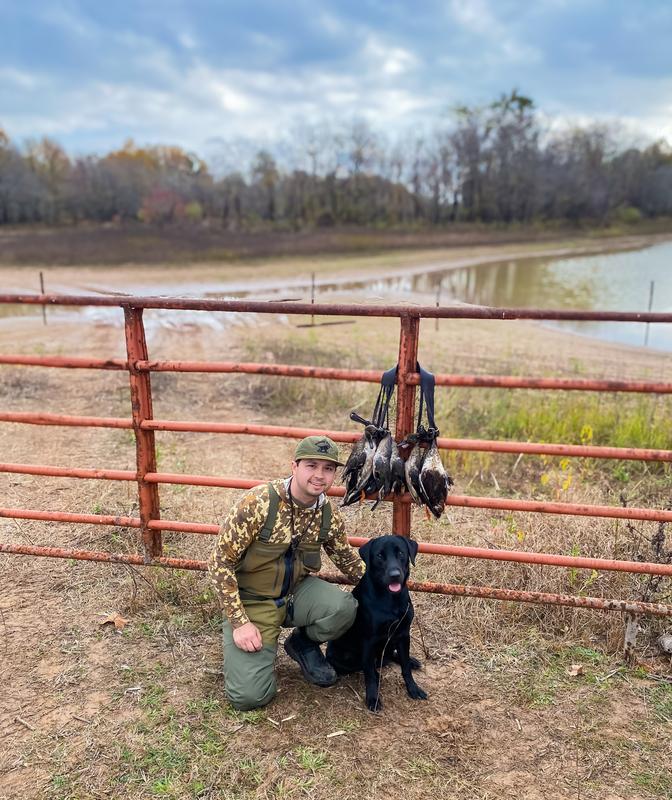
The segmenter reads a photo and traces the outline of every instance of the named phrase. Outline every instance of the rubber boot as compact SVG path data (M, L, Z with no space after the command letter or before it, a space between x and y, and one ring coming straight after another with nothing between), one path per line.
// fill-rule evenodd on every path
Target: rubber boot
M308 638L304 628L296 628L284 643L285 650L290 657L297 662L306 681L315 685L322 687L332 686L337 681L338 677L334 669L324 656L318 643Z

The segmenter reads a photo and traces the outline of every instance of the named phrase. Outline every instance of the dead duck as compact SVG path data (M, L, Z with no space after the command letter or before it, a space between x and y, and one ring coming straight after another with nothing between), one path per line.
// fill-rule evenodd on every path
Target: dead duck
M443 465L436 442L436 438L434 437L425 455L419 475L419 486L427 507L437 519L442 515L450 488L454 483L453 479L447 474Z
M393 464L393 453L396 453L398 459L398 452L396 444L391 434L388 429L379 443L375 453L372 474L374 485L370 488L372 492L377 494L377 500L371 508L372 512L391 490L394 479L392 470Z
M397 443L392 439L392 451L390 459L390 467L391 477L390 490L398 495L406 488L405 473L405 463L401 457Z
M393 439L390 432L386 431L385 435L381 439L376 449L373 460L373 475L381 491L389 492L391 484L391 467L390 463L392 452L392 447Z
M346 485L345 497L341 505L346 506L360 499L361 493L371 477L373 465L373 458L376 451L378 429L372 425L366 425L363 436L355 443L347 460L340 481Z
M358 473L361 469L366 461L367 449L370 445L377 430L372 424L366 424L364 430L362 437L354 443L343 470L340 482L343 484L354 474Z
M419 480L420 473L425 455L425 450L420 444L420 438L417 434L410 434L400 445L400 447L413 447L404 465L404 469L405 483L413 502L418 505L423 505L424 501Z

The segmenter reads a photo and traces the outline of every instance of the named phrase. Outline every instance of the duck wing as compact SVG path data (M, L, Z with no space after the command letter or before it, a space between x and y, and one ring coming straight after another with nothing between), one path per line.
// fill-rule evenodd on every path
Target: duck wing
M360 492L367 484L372 475L374 459L376 448L375 444L371 440L367 445L365 449L365 460L363 465L359 471L355 491Z
M340 480L343 485L352 474L358 472L364 464L366 459L366 447L371 438L370 434L366 429L361 438L353 444L351 451L346 462Z
M390 461L392 453L392 445L393 441L391 433L388 430L377 447L374 455L373 464L373 475L381 488L387 485L389 492L390 476Z
M422 505L423 503L419 481L419 477L425 453L424 449L416 442L405 464L405 482L412 499L415 504Z
M392 450L390 460L391 483L390 490L398 494L406 487L405 474L405 464L399 453L398 445L392 439Z

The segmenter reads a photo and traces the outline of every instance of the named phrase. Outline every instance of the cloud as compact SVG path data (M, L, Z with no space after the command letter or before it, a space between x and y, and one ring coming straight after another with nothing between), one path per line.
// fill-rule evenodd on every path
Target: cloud
M174 142L198 151L215 137L251 137L268 143L288 135L298 119L341 122L359 117L385 132L432 128L454 103L483 104L516 87L550 115L574 119L625 120L626 126L672 137L670 127L672 8L666 0L631 5L625 0L540 0L533 4L517 0L431 0L419 5L400 0L383 4L350 0L315 0L286 5L264 0L227 4L226 14L218 3L202 0L195 7L181 2L146 4L117 0L114 5L75 2L10 4L0 0L4 26L0 32L0 123L13 139L54 135L68 148L79 152L116 146L130 136L141 142Z
M36 75L17 69L10 67L0 68L0 85L8 85L16 87L22 90L29 89L34 89L40 82Z
M46 4L37 14L37 18L48 25L59 29L68 36L72 35L87 39L98 36L101 32L100 28L89 18L64 4Z
M187 50L192 51L196 51L198 48L198 43L195 37L190 34L190 33L182 31L177 33L177 39L181 46Z
M384 76L393 77L404 75L418 66L419 62L415 55L408 50L401 47L386 44L375 35L369 34L365 42L362 54L370 69L379 70Z
M460 52L462 59L466 56L474 61L478 69L494 68L500 71L505 64L509 69L513 66L523 64L530 67L542 61L542 55L538 47L526 40L519 12L513 15L504 13L507 9L506 4L496 4L483 0L472 0L465 2L458 0L451 0L449 6L452 22L456 24L463 41L463 47ZM471 52L466 51L470 46Z

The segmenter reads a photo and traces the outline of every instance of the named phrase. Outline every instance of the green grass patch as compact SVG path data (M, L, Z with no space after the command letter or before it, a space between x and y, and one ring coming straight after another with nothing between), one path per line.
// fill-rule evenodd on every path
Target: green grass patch
M523 440L605 446L668 449L672 446L672 419L669 414L669 404L659 397L611 395L591 393L554 393L550 396L531 391L490 390L476 393L458 389L448 391L446 401L439 406L439 421L444 435Z
M414 780L420 780L424 778L437 775L440 769L439 765L433 760L423 757L417 757L406 762L406 770L410 778Z
M657 720L666 723L672 723L672 684L663 684L653 688L647 692L647 701L651 707Z
M644 770L633 773L632 779L636 786L646 790L654 797L659 797L668 800L672 797L672 777L666 765L658 770Z
M667 450L672 449L672 418L666 398L585 393L558 392L551 395L528 391L483 390L478 392L455 388L447 393L447 399L437 403L437 423L443 435L453 438L474 438L617 447L630 447ZM669 476L669 465L662 463L595 459L569 460L541 456L533 462L540 490L559 494L581 477L599 470L624 485L643 473L661 476ZM444 455L448 468L458 475L489 471L494 458L488 453L455 452Z
M310 747L301 746L294 749L298 764L304 769L313 773L323 769L329 765L329 757L327 753Z
M222 727L222 721L227 717L223 714L220 702L214 698L202 698L191 700L183 710L164 704L165 688L155 687L141 696L139 703L146 718L132 727L119 751L119 782L131 786L140 786L152 796L177 797L197 797L208 784L207 779L218 773L225 763L227 773L231 773L231 780L253 788L260 780L258 766L251 758L235 759L229 753L228 725ZM195 765L201 778L194 776Z
M487 669L499 675L498 681L505 685L522 705L533 707L545 707L557 705L581 687L588 690L584 697L584 702L591 706L599 705L606 699L609 687L601 678L613 670L612 662L606 654L598 650L578 644L560 648L552 641L547 640L531 630L525 639L502 648L487 661ZM576 665L580 666L580 671L574 675Z
M262 722L266 719L266 713L261 709L257 709L249 711L239 711L232 707L227 705L224 712L227 716L239 722L256 725Z

